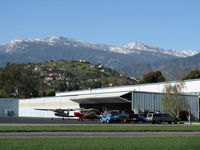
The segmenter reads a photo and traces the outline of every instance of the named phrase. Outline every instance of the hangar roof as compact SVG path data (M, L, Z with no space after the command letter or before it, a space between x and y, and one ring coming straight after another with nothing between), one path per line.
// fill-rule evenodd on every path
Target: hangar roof
M157 83L143 84L131 85L121 86L111 87L103 88L91 89L83 90L71 91L56 93L56 96L71 96L86 95L98 93L104 93L117 92L130 91L134 91L151 92L162 93L165 86L166 85L170 84L173 85L179 82L177 81L172 81L170 82L163 82ZM185 80L185 87L183 90L184 93L200 93L200 79L194 79L192 80Z
M132 94L129 92L115 92L111 93L104 93L92 94L86 95L74 96L69 99L80 104L96 104L100 103L98 104L109 103L128 103L132 102L130 100L125 98L124 96L127 94Z

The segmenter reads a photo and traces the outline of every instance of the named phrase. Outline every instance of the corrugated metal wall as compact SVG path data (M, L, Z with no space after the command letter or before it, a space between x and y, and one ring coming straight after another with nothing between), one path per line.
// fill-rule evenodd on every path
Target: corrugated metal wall
M142 112L148 111L155 112L159 111L162 112L162 105L161 101L162 97L162 94L156 93L139 92L133 92L132 105L132 109L137 111Z
M0 98L0 116L18 116L18 108L19 100L16 98Z
M184 97L187 102L187 103L189 107L190 108L188 108L190 112L191 110L192 115L192 119L195 120L199 120L199 96L195 95L197 96L193 95L185 95Z
M158 112L156 111L162 112L162 94L160 93L141 92L140 92L134 91L132 95L132 110L134 110L136 112L146 112L144 111ZM188 107L192 114L193 118L193 120L199 120L199 99L198 95L183 95L184 98L189 107Z

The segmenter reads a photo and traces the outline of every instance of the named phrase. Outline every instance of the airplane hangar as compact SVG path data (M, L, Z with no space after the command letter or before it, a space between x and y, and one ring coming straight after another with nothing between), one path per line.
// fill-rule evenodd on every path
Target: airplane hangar
M173 85L177 82L163 82L161 83L145 84L137 85L123 86L104 88L83 90L66 92L56 93L56 96L52 97L46 97L26 99L12 99L13 103L12 107L7 107L1 108L0 115L8 115L8 111L13 111L14 116L25 117L44 117L51 118L56 117L52 111L41 111L35 109L64 109L87 108L98 108L101 112L107 110L132 110L137 113L148 111L152 111L154 112L158 111L162 112L162 93L165 85L169 84ZM200 79L193 80L185 80L185 88L183 89L184 95L183 95L187 102L191 111L194 120L199 120L200 111L199 110L199 105L200 83ZM6 99L0 99L0 104ZM71 115L73 115L73 111L70 111Z

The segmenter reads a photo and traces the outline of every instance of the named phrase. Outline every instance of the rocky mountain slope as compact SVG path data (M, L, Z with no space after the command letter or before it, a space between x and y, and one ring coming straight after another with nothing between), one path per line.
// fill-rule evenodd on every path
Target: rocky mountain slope
M164 62L160 62L145 64L136 64L129 66L124 66L123 70L122 71L128 70L129 71L128 74L133 74L138 77L142 75L143 74L154 71L159 70L161 71L167 80L175 80L179 79L190 72L192 69L200 70L200 54L196 54L196 55L184 58L181 58L168 61Z

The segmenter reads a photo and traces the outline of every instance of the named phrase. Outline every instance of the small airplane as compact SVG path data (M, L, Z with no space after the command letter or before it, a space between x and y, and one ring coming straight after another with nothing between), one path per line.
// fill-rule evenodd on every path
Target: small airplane
M80 112L74 112L74 116L78 117L79 119L79 120L83 121L83 119L90 119L88 120L100 119L101 117L99 114L99 110L95 108L91 108L87 109L83 108L80 108Z
M80 119L77 119L83 121L83 119L88 119L90 120L99 119L101 118L99 114L98 116L99 110L95 108L84 109L86 108L67 109L37 109L37 108L34 110L49 111L53 111L55 116L62 117L63 117L64 120L64 117L73 118L73 117L77 117ZM74 111L74 116L70 116L69 113L70 111Z
M53 111L55 116L62 117L76 117L74 116L70 116L69 113L70 111L74 111L77 109L36 109L34 110L48 111Z

